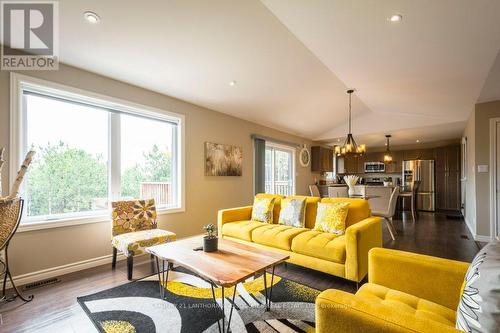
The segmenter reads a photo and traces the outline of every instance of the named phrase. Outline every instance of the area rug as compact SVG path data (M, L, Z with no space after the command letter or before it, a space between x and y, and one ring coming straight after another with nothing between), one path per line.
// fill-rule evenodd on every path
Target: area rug
M221 308L222 295L219 287L215 290L217 305L213 301L210 284L186 270L179 267L169 273L168 287L165 300L160 300L158 279L155 275L117 287L86 296L78 297L78 301L99 332L108 333L142 333L165 332L174 333L219 332L217 321L222 317ZM265 311L264 281L263 276L252 278L237 286L231 325L231 332L314 332L314 300L320 291L275 275L273 283L271 311ZM234 289L225 288L225 313L228 318ZM267 285L271 284L271 276L267 273Z

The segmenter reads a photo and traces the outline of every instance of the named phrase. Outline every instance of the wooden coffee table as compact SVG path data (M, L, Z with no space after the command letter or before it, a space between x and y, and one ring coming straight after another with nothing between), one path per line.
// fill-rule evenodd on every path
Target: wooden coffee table
M219 239L219 248L217 252L208 253L201 251L194 251L193 249L203 244L202 236L196 236L146 248L147 252L155 256L160 287L160 297L164 300L168 279L168 273L174 263L191 271L210 283L214 302L217 304L214 287L220 286L222 293L222 329L218 320L219 332L229 331L236 292L236 286L233 292L230 312L227 326L225 330L224 295L225 288L235 286L262 271L264 278L265 300L266 311L270 311L275 266L287 260L290 256L265 250L225 239ZM268 268L272 268L270 288L267 287L266 273Z

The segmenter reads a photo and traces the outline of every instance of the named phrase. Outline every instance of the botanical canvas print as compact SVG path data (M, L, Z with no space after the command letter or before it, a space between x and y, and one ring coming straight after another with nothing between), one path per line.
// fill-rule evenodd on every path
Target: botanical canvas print
M242 176L242 148L237 146L228 145L206 142L205 145L205 175L210 176Z

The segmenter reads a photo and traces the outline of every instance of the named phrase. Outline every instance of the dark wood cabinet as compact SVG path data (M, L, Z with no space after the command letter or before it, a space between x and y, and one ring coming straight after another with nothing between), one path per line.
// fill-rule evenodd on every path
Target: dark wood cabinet
M392 158L392 163L388 164L386 164L386 173L401 173L402 171L403 152L401 151L393 151L391 152Z
M311 149L311 172L329 172L333 171L333 151L332 149L320 146L312 146Z
M412 150L408 150L403 152L403 156L404 160L413 160L417 159L426 160L431 160L435 158L434 149L414 149Z
M441 147L435 149L436 189L435 187L436 197L436 208L444 210L459 210L461 202L460 173L460 145L454 145L452 146Z
M345 173L348 174L357 173L358 171L358 162L356 157L348 156L350 157L344 157L344 163Z

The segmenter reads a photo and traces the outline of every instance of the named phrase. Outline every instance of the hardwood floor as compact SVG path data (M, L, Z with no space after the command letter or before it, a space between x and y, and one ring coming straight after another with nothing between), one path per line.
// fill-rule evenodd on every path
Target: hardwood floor
M93 293L127 283L127 276L126 261L121 260L117 264L116 271L111 271L111 264L65 275L60 277L60 282L29 291L35 295L34 301L25 304L18 300L14 302L0 305L0 332L40 332L44 333L55 332L96 332L94 327L76 301L76 297ZM384 225L384 247L409 251L452 259L470 262L482 245L475 242L462 219L447 219L445 214L433 213L420 213L419 220L414 224L409 216L393 219L398 233L395 241L391 240L388 231ZM287 278L322 290L330 288L335 288L355 293L356 287L354 283L326 274L288 264L277 267L276 273ZM154 273L154 267L148 256L144 256L134 264L134 278L140 278Z

